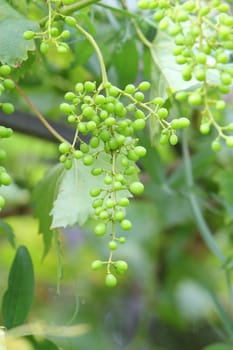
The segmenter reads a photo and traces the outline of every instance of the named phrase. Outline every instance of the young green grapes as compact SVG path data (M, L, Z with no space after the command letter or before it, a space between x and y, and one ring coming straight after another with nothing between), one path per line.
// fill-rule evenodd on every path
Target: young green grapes
M184 1L156 0L140 0L138 3L140 9L151 9L153 12L153 18L157 25L159 30L165 31L172 37L174 42L173 53L175 57L176 63L182 66L181 71L182 78L186 81L195 79L198 87L192 91L180 91L174 96L179 102L187 101L190 106L201 109L201 118L200 133L207 134L210 130L212 126L217 130L217 136L212 145L213 150L220 151L220 139L223 139L228 146L232 148L231 137L229 134L232 128L230 125L223 126L219 125L219 120L226 105L223 95L228 93L231 89L233 76L233 68L230 62L233 45L233 17L230 11L230 5L225 1L218 0L210 1L196 1L192 0ZM163 136L162 143L167 138ZM175 137L173 141L175 144Z
M60 109L67 117L67 122L75 126L75 136L72 144L61 143L59 147L60 154L60 160L68 170L72 167L72 159L77 159L90 169L91 175L101 177L102 186L91 188L90 193L92 200L93 214L96 220L94 232L97 236L108 238L109 258L105 261L96 260L92 265L93 271L105 266L107 274L105 282L107 286L112 287L117 284L117 275L122 275L128 268L127 262L114 260L114 254L125 241L122 231L126 233L132 229L132 222L128 219L126 210L130 202L129 197L143 194L144 186L138 176L139 170L137 163L140 158L146 156L146 149L139 144L137 132L145 129L147 118L154 118L159 124L168 137L171 144L175 144L174 137L178 141L176 134L177 130L189 126L189 120L183 117L171 122L167 120L168 110L163 106L164 102L160 97L146 102L146 93L150 88L150 82L144 81L137 86L129 84L122 90L108 82L97 86L95 82L87 81L83 83L78 82L72 91L67 92L64 97L66 101L60 104ZM75 147L79 142L79 148Z

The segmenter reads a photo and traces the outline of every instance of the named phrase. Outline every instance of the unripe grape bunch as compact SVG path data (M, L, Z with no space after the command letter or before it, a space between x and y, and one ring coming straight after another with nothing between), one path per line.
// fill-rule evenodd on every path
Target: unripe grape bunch
M222 138L229 147L233 147L231 132L232 132L232 125L219 125L219 120L226 105L223 95L228 93L232 87L233 69L230 61L233 47L233 18L230 11L230 5L225 1L218 0L208 1L195 0L181 1L174 2L169 0L141 0L137 2L140 9L149 9L153 11L153 18L157 25L159 30L166 31L169 36L173 38L174 43L173 52L177 64L181 65L181 74L184 81L196 80L196 88L191 91L181 91L174 95L179 102L187 101L190 106L201 110L201 117L200 132L204 134L208 134L212 126L217 132L216 138L212 144L213 151L218 151L222 148L220 141Z
M64 97L66 102L61 103L60 109L67 117L67 122L75 126L75 136L71 145L63 141L58 148L61 154L60 160L68 171L72 167L72 159L77 159L90 168L91 175L101 177L102 183L101 187L94 187L90 191L94 216L97 221L93 232L98 236L106 236L110 239L108 243L109 257L106 261L95 260L92 265L93 270L97 270L102 267L106 266L106 285L113 288L117 283L117 275L121 275L126 271L128 266L126 262L112 259L120 245L125 243L125 237L119 234L119 230L127 233L132 227L132 223L127 217L126 209L130 203L129 197L143 194L144 186L138 176L139 170L137 163L141 157L146 156L146 149L139 144L137 132L145 129L147 118L154 118L160 125L171 144L175 144L178 140L176 133L179 128L189 127L189 120L184 117L168 121L168 110L163 106L164 102L160 97L146 102L146 94L150 88L150 83L146 81L141 82L138 86L127 84L123 90L107 82L96 86L95 82L87 81L83 83L78 82L72 91L67 92Z

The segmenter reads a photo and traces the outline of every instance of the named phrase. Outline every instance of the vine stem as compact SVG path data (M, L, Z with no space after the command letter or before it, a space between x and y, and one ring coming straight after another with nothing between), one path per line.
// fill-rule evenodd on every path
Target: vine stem
M98 58L98 59L100 66L102 79L102 83L105 84L108 82L108 79L104 61L103 56L99 47L92 35L91 35L83 28L78 24L76 22L76 26L77 30L81 32L86 38L87 39L94 49Z
M15 86L20 95L21 95L30 107L36 116L47 129L58 141L63 142L70 143L65 139L49 124L45 118L40 112L30 99L25 93L20 86L16 83L15 82Z
M194 180L192 174L192 166L188 148L188 138L187 131L183 131L182 136L182 148L184 161L185 175L186 179L186 183L188 187L188 196L194 216L202 238L211 252L216 256L222 265L226 264L227 260L226 258L219 248L214 239L212 233L207 224L203 216L196 196L192 189L194 188ZM233 292L231 280L231 274L229 270L225 267L225 272L226 282L230 299L231 307L233 311Z

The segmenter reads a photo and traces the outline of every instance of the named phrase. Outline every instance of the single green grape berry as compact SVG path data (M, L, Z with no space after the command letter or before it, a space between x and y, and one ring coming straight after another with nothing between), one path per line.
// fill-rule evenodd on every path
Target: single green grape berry
M105 220L109 218L109 214L106 210L102 210L99 214L99 218L102 220Z
M0 172L0 183L3 185L7 186L11 184L11 177L6 172L2 172L1 174Z
M145 128L146 122L144 119L136 119L133 123L132 125L134 130L137 131L143 130Z
M134 98L139 102L142 102L143 101L145 97L143 93L139 91L134 94Z
M26 40L30 40L34 38L35 36L35 32L28 30L29 31L25 31L23 34L23 38Z
M112 184L113 178L112 180L112 176L108 175L106 175L104 179L104 183L107 185L108 185Z
M115 251L118 247L117 243L115 242L117 241L112 241L114 240L110 241L108 245L110 250Z
M42 54L46 54L48 52L49 48L49 46L47 42L41 42L40 47L40 51Z
M200 52L196 55L196 59L197 63L201 64L205 64L207 60L207 57L205 53L201 52Z
M87 130L90 131L94 131L95 130L97 126L95 121L91 120L92 121L87 122Z
M91 269L95 271L96 270L100 269L103 265L103 262L99 260L94 260L96 261L93 261L91 265Z
M214 152L219 152L221 149L221 145L219 141L218 140L214 140L211 144L211 147Z
M84 87L83 83L76 83L75 87L75 91L78 93L82 93L84 89Z
M80 146L80 150L84 153L88 153L89 151L89 147L86 143L82 143Z
M188 98L188 103L193 106L196 106L201 104L202 102L202 98L200 94L201 93L195 92L194 92L190 94Z
M136 146L134 149L134 151L139 158L140 156L140 158L145 156L147 152L146 148L142 146Z
M92 165L94 161L94 157L92 155L88 154L86 155L82 158L82 160L84 165L88 166Z
M128 265L125 261L121 260L117 260L119 261L116 261L114 264L115 269L116 267L117 273L121 274L125 273L128 269Z
M66 159L67 159L66 155L62 154L59 158L59 160L61 163L65 163Z
M118 191L122 189L122 183L119 181L115 181L113 185L113 189L116 191Z
M119 206L123 207L127 207L129 204L130 203L128 198L126 197L122 197L119 201L119 203L118 201Z
M217 63L219 63L223 64L227 63L229 59L228 58L227 54L224 52L219 53L217 56L216 54L216 59Z
M141 182L137 181L132 183L131 183L129 187L130 192L135 195L139 195L143 193L144 189L144 185Z
M226 106L226 102L223 100L218 100L215 105L215 108L218 110L223 110Z
M95 82L87 81L84 83L84 85L86 92L94 92L96 88L96 84Z
M94 149L98 147L100 142L99 138L97 136L93 136L90 140L89 144L91 148L95 148Z
M177 135L173 134L169 137L169 140L170 144L174 146L175 145L178 143L178 139Z
M56 27L52 27L50 33L52 37L57 37L59 34L59 29Z
M195 73L195 78L200 81L204 81L206 77L206 73L204 69L200 68L196 70Z
M66 16L65 19L66 24L73 27L76 26L76 21L74 17L70 16Z
M62 39L68 39L69 38L71 34L69 30L66 30L62 31L62 32L60 36Z
M165 102L163 98L159 97L154 98L151 102L153 104L158 106L162 106L164 103Z
M194 10L196 6L196 5L195 1L191 0L186 1L183 5L183 8L188 11L189 11L189 12Z
M73 154L76 159L80 159L83 158L83 152L79 150L75 150L73 153Z
M111 288L116 286L117 284L117 280L115 276L113 275L114 274L108 273L105 278L105 284L106 286Z
M165 108L159 108L158 112L157 112L160 119L165 119L168 115L168 110Z
M119 89L117 87L113 86L111 86L108 90L110 96L116 97L119 93Z
M134 114L135 119L144 119L145 117L145 116L144 112L139 109L137 109Z
M138 89L142 91L148 91L150 89L151 85L148 81L144 81L142 82L138 85Z
M13 104L9 103L5 102L7 103L2 103L2 107L1 105L2 110L5 114L9 114L13 113L15 109L14 108Z
M72 168L72 160L68 158L67 160L66 158L64 165L65 163L65 167L68 171L69 170Z
M105 234L106 234L107 229L107 225L103 223L98 223L95 227L94 231L96 235L101 236Z
M105 205L106 203L106 208L110 209L114 207L116 204L114 200L112 199L107 199Z
M72 92L67 92L64 97L65 99L66 100L71 102L71 100L72 102L75 97L75 94Z
M202 123L200 126L200 132L204 135L208 134L210 131L210 124L208 123Z
M175 96L175 99L180 102L184 101L184 99L185 101L188 95L187 92L181 91L179 92L177 92Z
M101 192L101 188L97 187L92 189L91 189L90 193L91 197L95 197L99 196Z
M153 16L153 19L157 22L161 21L162 19L165 15L165 11L162 9L157 11L156 11Z
M59 107L62 112L68 114L72 113L73 112L75 108L74 109L74 105L71 105L67 103L61 103Z
M192 78L192 68L188 66L189 67L185 67L182 71L181 74L182 72L182 76L185 81L190 81Z
M5 200L3 196L1 194L0 196L0 209L2 209L3 208L5 204Z
M233 147L233 136L230 136L226 137L226 141L225 139L227 146L232 147Z
M0 68L0 75L5 77L6 76L10 74L11 72L11 67L7 65L2 65Z
M59 145L59 149L60 153L64 154L69 152L70 150L70 145L68 143L64 142Z
M231 74L227 73L228 72L224 72L220 74L220 78L221 82L225 85L230 85L232 81L232 79Z
M126 231L130 230L132 227L132 223L131 221L127 219L123 219L120 224L122 229Z
M124 244L126 241L125 237L121 237L117 240L122 244Z
M122 210L117 210L114 214L114 220L120 222L124 219L125 215L125 212Z
M180 128L186 128L190 126L190 120L188 118L182 117L180 119L179 117Z
M133 94L135 92L136 88L133 84L128 84L127 86L126 84L124 91L128 94Z
M12 136L13 132L14 131L10 128L7 128L3 126L0 126L0 138L7 138L11 136Z
M102 174L103 173L103 169L101 168L94 168L91 170L91 174L94 176L98 176Z
M97 198L99 199L95 199L92 203L92 206L94 209L100 207L102 207L103 203L103 199L101 198Z

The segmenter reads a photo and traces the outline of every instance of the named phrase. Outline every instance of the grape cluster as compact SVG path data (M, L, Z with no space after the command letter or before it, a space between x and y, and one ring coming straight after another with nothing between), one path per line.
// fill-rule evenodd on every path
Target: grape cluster
M62 4L61 1L48 0L48 13L49 11L48 19L45 24L44 30L40 32L36 32L29 30L24 32L23 36L25 40L39 39L41 40L40 47L40 52L45 55L49 50L50 47L55 46L57 50L57 52L61 53L65 53L69 51L69 46L64 40L68 40L71 34L69 30L63 28L61 24L57 19L60 15L59 13L53 5L53 3L59 7ZM64 5L72 4L74 2L71 0L63 1Z
M9 78L9 74L11 73L11 67L7 65L1 65L0 68L0 96L1 96L3 92L13 90L15 87L15 85L12 79ZM10 114L14 112L14 107L12 103L8 102L0 102L0 106L2 110L5 114Z
M15 85L13 81L9 77L10 72L11 74L11 67L5 64L4 64L0 66L0 96L1 96L3 92L10 90L10 91L14 89ZM6 167L0 166L0 186L6 186L10 185L11 181L11 179L5 168ZM0 106L2 110L5 114L10 114L14 112L14 107L12 103L8 102L0 102ZM11 136L13 132L11 128L3 127L5 126L0 126L0 139L7 138ZM5 160L7 155L4 149L0 148L0 162ZM0 195L0 211L1 211L5 204L5 200L3 196Z
M220 138L224 139L227 145L233 147L232 137L224 133L232 130L232 126L220 126L216 121L219 115L225 108L226 104L222 96L230 91L233 75L233 69L230 63L230 54L233 48L233 18L230 14L230 8L228 4L220 0L207 1L207 2L189 0L184 2L178 1L174 4L171 0L142 0L138 2L139 7L143 9L152 9L155 11L153 17L158 24L158 29L167 31L170 36L174 38L174 44L173 53L178 64L183 66L181 73L184 80L189 82L193 77L197 82L198 88L192 91L180 91L174 97L179 101L186 101L192 106L200 108L202 105L200 132L207 135L212 125L216 129L218 134L212 145L213 150L217 151L221 149Z
M173 144L177 142L176 130L189 125L189 120L185 118L175 119L171 122L167 121L168 110L162 106L164 102L160 97L146 103L145 95L150 88L150 83L146 81L141 82L137 87L130 83L122 90L108 82L97 87L95 82L87 81L83 83L78 82L75 86L74 91L67 92L64 97L66 101L60 104L60 110L67 115L67 122L76 126L75 136L71 145L66 142L61 143L59 147L60 154L60 160L68 171L72 166L72 159L79 159L85 166L89 166L92 176L100 176L104 185L90 189L90 193L94 215L97 221L94 231L97 236L103 236L109 233L110 239L108 245L110 252L108 261L93 261L92 268L96 270L105 264L107 270L106 279L106 286L116 286L117 280L114 273L121 274L127 270L127 263L123 261L113 261L113 252L118 249L119 244L125 243L125 238L117 235L118 227L127 232L132 228L132 223L126 216L126 209L129 204L129 198L134 195L142 195L144 186L138 177L139 169L136 162L146 155L146 149L138 143L137 133L146 127L146 120L151 117L156 119L163 129L163 136ZM80 147L76 147L79 141Z

